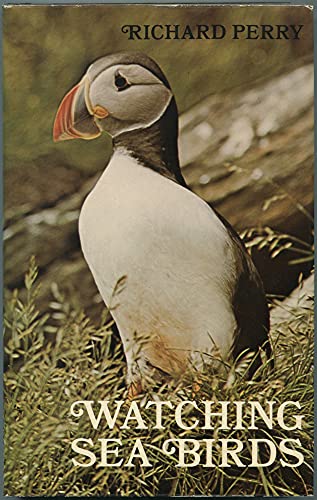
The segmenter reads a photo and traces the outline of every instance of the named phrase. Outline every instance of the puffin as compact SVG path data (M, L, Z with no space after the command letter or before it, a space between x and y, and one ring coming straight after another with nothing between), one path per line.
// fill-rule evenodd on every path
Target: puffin
M92 140L105 132L112 137L112 155L104 171L83 203L79 218L79 232L82 251L104 302L112 314L121 338L127 365L127 382L129 394L133 397L144 392L148 372L157 371L160 375L174 379L184 376L191 365L199 373L205 362L214 367L242 358L248 353L255 354L247 376L252 377L263 361L262 350L270 360L272 354L269 338L269 311L262 281L252 259L239 236L226 219L210 205L190 190L181 172L178 154L178 111L174 95L168 80L156 62L146 54L135 52L123 52L104 56L92 63L80 81L65 95L58 108L53 128L54 142L77 139Z

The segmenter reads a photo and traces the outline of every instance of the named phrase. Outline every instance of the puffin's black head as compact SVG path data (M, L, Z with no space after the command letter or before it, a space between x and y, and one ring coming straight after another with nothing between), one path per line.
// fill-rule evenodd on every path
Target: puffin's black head
M114 138L124 133L147 128L159 121L171 103L175 106L173 95L167 80L157 64L149 57L141 53L128 53L124 52L103 57L94 62L88 69L81 81L71 90L66 95L60 105L55 119L53 135L55 141L67 140L76 138L91 139L99 136L104 130Z

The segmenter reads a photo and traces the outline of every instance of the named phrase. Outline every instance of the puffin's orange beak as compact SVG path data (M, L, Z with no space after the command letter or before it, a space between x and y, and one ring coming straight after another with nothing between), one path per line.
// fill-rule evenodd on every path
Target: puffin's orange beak
M98 113L90 112L86 103L86 94L88 86L88 82L84 77L79 84L78 84L67 93L63 99L57 111L53 128L53 138L55 142L79 138L88 140L93 139L99 136L101 132L94 120L94 116L98 117Z

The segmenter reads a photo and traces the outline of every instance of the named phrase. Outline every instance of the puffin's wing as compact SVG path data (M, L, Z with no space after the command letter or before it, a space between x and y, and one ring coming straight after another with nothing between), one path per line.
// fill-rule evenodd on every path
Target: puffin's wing
M237 270L237 276L235 288L233 296L233 308L237 323L237 327L232 348L232 354L235 359L244 351L248 350L257 351L259 347L263 347L269 360L272 354L271 347L268 339L268 335L270 326L269 313L267 302L262 282L258 272L240 237L228 222L217 212L218 216L228 230L232 243ZM260 355L259 354L250 367L250 376L254 373L261 363Z

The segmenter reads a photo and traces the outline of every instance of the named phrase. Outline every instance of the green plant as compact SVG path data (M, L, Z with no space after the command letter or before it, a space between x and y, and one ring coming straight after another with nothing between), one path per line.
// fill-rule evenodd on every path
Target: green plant
M37 269L33 259L26 277L27 298L23 303L16 292L7 298L5 327L8 339L6 347L8 366L4 379L5 387L5 491L6 495L41 496L156 495L160 493L175 495L262 495L287 496L312 494L313 429L313 308L299 303L293 307L287 320L273 325L272 334L275 370L270 372L265 361L258 379L247 381L244 376L247 361L238 365L232 379L233 367L216 378L207 365L199 376L200 388L193 396L193 381L198 375L193 373L180 383L165 383L149 389L149 393L138 400L141 406L146 398L154 399L154 394L161 399L176 402L195 399L199 408L194 415L199 417L201 406L205 400L220 401L257 401L264 405L267 400L274 400L277 404L290 400L299 401L304 419L304 428L290 431L275 427L269 432L260 421L257 430L228 430L222 435L219 430L179 430L171 413L166 415L164 432L154 428L154 415L148 417L149 430L120 429L124 416L119 414L117 425L111 430L101 424L97 430L93 429L88 418L74 419L70 413L71 404L78 400L126 400L126 388L124 382L125 364L119 344L114 341L110 323L97 330L82 312L72 309L56 287L50 313L42 315L36 309L36 283ZM200 464L192 468L178 468L175 456L168 456L162 452L163 441L169 438L217 439L221 436L230 439L239 439L246 443L240 459L248 466L238 469L233 462L229 468L219 466L219 455L215 457L215 468L207 468ZM91 438L95 444L100 437L121 439L120 456L127 462L131 449L131 442L140 437L153 468L140 467L137 460L134 467L77 467L72 460L76 456L71 448L72 441L78 437ZM250 467L250 445L246 439L265 437L277 443L286 438L300 439L305 459L299 468L282 467L277 459L270 468ZM291 408L286 414L286 422L293 418ZM229 420L234 418L234 408L230 407Z

